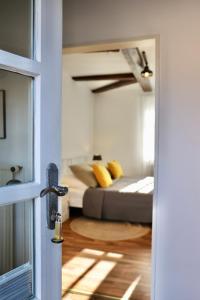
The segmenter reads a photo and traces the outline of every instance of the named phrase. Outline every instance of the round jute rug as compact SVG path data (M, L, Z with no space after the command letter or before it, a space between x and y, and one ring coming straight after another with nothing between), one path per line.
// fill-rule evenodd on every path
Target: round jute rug
M115 222L100 220L89 219L84 217L80 217L75 219L70 223L70 228L76 233L85 237L92 239L106 241L116 241L132 239L140 238L140 237L144 236L150 232L150 227L128 223L122 222Z

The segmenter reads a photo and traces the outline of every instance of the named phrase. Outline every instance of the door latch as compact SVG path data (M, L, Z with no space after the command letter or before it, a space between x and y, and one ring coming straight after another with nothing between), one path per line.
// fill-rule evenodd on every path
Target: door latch
M67 194L68 190L68 188L66 187L58 186L52 185L54 186L48 187L46 188L41 191L40 196L41 197L43 197L49 193L54 193L58 196L65 196Z
M66 187L58 186L58 169L55 163L50 163L47 169L47 187L41 191L40 196L41 197L42 197L46 196L47 202L47 220L48 228L52 230L55 229L55 235L52 241L56 243L61 243L63 240L61 232L62 224L61 219L61 215L58 211L58 197L64 196L66 195L68 191L68 187Z

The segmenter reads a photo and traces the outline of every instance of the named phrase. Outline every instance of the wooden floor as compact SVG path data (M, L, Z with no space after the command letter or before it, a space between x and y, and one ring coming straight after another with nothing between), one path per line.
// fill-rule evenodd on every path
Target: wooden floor
M66 221L63 226L63 235L65 240L63 244L63 263L62 274L63 278L62 289L63 300L113 299L134 300L150 300L150 279L151 257L151 234L139 239L116 242L106 242L88 239L78 235L71 231L69 225L70 221Z

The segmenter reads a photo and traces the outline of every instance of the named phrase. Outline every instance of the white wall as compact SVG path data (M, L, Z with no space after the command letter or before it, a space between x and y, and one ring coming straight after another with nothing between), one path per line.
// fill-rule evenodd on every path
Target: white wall
M93 153L93 109L94 99L93 95L90 91L87 86L82 83L78 83L72 80L67 73L67 69L63 68L63 82L62 105L62 159L68 159L80 156L91 156Z
M94 152L102 155L104 161L108 161L114 159L119 160L123 166L124 172L127 176L132 176L135 178L142 176L142 101L142 97L140 91L133 89L128 89L118 89L100 94L96 94L95 98L94 113Z
M64 35L63 44L68 45L73 45L123 39L130 39L134 37L156 34L160 35L160 95L159 118L158 189L157 200L154 209L156 213L156 223L154 227L156 238L154 245L154 254L156 258L153 265L156 272L154 286L156 300L199 300L200 294L199 276L200 272L200 217L199 184L200 178L199 174L200 164L200 123L199 78L200 60L198 59L200 51L200 1L194 0L189 1L185 0L162 1L158 0L143 0L139 1L133 0L103 0L99 1L85 0L69 0L64 2Z
M6 139L0 139L0 168L7 168L13 165L19 165L23 167L17 178L24 182L32 180L32 176L33 144L32 135L33 137L33 125L31 97L30 95L31 91L31 79L25 77L17 74L4 71L0 71L0 89L4 89L6 93ZM6 172L6 176L9 176L10 180L12 176L11 172ZM2 183L6 182L8 178L2 178Z

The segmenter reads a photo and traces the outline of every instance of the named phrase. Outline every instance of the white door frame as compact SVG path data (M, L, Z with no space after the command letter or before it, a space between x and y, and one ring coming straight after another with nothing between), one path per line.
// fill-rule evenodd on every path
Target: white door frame
M152 236L152 265L151 296L151 300L155 299L155 287L156 281L155 283L156 275L156 255L157 255L156 251L157 247L156 246L158 234L157 213L157 206L158 184L158 172L159 150L159 114L160 92L159 88L160 68L160 36L156 34L155 35L141 36L132 38L129 40L122 40L106 41L105 43L87 44L82 45L78 46L64 47L63 50L63 54L82 53L86 53L98 51L111 50L117 49L132 48L137 47L137 42L145 40L146 41L153 39L155 40L156 69L155 86L155 150L154 173L155 178L154 183L153 208Z
M0 204L16 203L27 199L31 199L35 198L34 208L35 254L35 299L42 300L61 300L61 246L53 244L51 241L53 235L53 231L48 230L46 219L46 200L39 197L41 190L47 185L46 178L46 169L49 163L53 162L57 164L60 169L61 161L61 147L60 136L61 128L60 124L61 116L61 84L62 80L61 76L62 72L61 66L62 60L62 0L35 0L35 8L34 16L35 26L34 30L35 34L35 59L26 58L0 50L0 68L7 70L34 77L34 171L34 182L12 186L0 187Z

